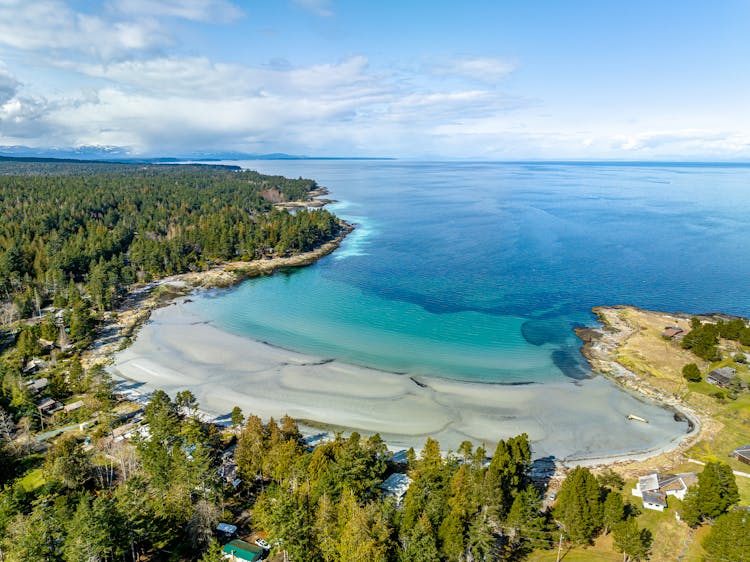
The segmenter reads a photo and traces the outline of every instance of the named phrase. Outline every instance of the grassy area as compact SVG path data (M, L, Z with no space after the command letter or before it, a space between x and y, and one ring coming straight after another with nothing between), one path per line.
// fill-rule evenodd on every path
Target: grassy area
M19 481L19 482L27 492L33 492L45 484L46 480L43 474L43 469L41 468L36 468L26 473Z
M688 384L682 375L682 367L688 363L696 363L704 375L713 368L728 366L736 369L741 378L748 379L748 365L733 362L732 355L742 349L737 342L722 341L720 347L725 358L719 362L709 363L700 359L687 350L683 349L678 341L670 341L660 335L666 325L678 325L684 329L689 329L687 319L629 308L618 311L619 316L635 328L635 332L622 343L617 352L617 361L643 378L646 384L680 398L688 405L719 423L713 431L706 431L700 442L687 452L688 457L703 461L720 460L729 464L734 470L750 472L749 467L728 456L736 447L750 443L750 393L744 392L735 400L727 398L722 400L712 396L722 390L704 381Z
M689 319L680 317L628 308L615 311L621 320L634 329L617 348L615 360L641 377L643 385L678 398L700 414L705 422L701 440L682 456L664 457L662 466L657 459L634 464L620 471L628 479L622 493L623 499L638 506L642 510L637 519L639 526L650 530L653 538L650 560L676 560L680 555L684 561L702 560L705 554L700 543L710 531L709 524L693 530L674 516L681 508L682 502L671 496L668 500L669 507L663 512L644 509L639 498L629 495L636 482L632 477L645 474L650 470L675 473L703 471L701 466L687 461L688 457L704 462L719 460L728 464L736 471L750 473L750 467L728 456L738 446L750 443L750 392L742 393L735 401L728 398L720 400L712 396L720 389L703 381L696 383L687 383L682 374L682 367L690 362L698 365L704 377L709 370L724 366L735 368L742 379L749 381L748 365L733 362L731 354L741 351L750 356L749 352L743 349L735 342L722 342L720 348L725 358L720 362L708 363L682 348L679 342L665 339L661 334L666 326L676 325L689 331ZM563 548L563 561L572 562L622 560L622 555L616 552L611 536L604 536L588 547ZM741 505L750 505L750 478L736 476ZM535 562L557 561L557 550L550 551L536 551L528 559Z

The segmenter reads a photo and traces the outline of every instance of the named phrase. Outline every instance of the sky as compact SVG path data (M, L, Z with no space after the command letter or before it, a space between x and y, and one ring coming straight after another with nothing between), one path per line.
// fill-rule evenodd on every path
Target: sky
M0 0L0 146L26 146L38 148L118 147L135 156L185 155L203 151L276 152L313 156L374 156L419 159L729 160L750 162L750 1L746 0L565 0L397 0Z

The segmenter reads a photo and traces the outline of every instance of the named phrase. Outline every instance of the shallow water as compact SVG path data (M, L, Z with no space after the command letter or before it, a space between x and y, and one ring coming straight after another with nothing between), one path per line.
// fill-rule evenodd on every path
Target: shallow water
M295 350L392 371L487 382L555 381L565 377L581 378L589 374L572 327L592 323L591 306L626 303L646 308L688 312L717 311L750 315L748 232L750 228L750 168L744 166L563 164L426 163L390 161L247 161L239 164L261 172L314 178L340 201L330 209L358 226L337 252L310 267L267 278L247 281L236 288L199 294L189 308L227 331Z

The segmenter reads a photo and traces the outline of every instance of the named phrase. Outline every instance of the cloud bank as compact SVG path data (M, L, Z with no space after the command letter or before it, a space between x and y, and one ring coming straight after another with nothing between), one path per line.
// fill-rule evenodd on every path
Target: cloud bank
M370 57L354 53L339 59L299 64L281 57L251 64L236 56L230 61L196 51L177 31L184 25L229 27L254 16L244 5L228 0L111 0L102 4L75 4L59 0L0 0L0 145L23 145L43 147L124 146L134 154L166 155L205 150L228 150L326 155L371 155L505 159L522 158L689 158L696 155L731 159L750 157L750 135L731 129L657 127L624 122L599 126L561 127L545 117L546 103L541 96L520 94L510 85L523 65L513 57L464 54L432 60L374 64ZM288 0L314 21L320 18L336 19L332 3L325 0ZM44 86L47 75L56 77L56 87Z

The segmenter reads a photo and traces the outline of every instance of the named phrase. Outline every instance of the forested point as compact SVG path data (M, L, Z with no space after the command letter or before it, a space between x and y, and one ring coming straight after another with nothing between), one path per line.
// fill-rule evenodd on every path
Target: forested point
M86 295L85 301L100 311L111 310L126 288L135 282L206 268L216 262L231 260L252 260L307 251L335 237L341 228L335 216L324 210L298 210L293 213L275 208L263 194L271 193L282 201L310 200L310 191L318 187L314 180L270 176L229 167L194 165L148 165L0 160L0 296L5 302L3 323L29 316L51 302L60 309L77 300L75 293Z

